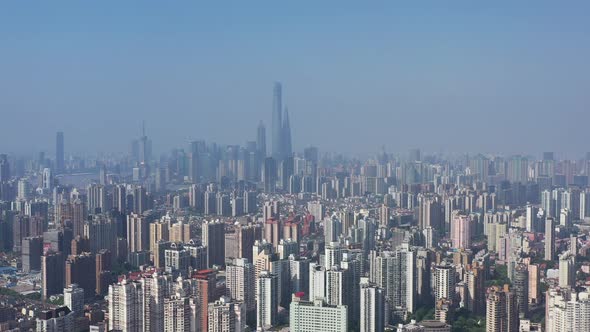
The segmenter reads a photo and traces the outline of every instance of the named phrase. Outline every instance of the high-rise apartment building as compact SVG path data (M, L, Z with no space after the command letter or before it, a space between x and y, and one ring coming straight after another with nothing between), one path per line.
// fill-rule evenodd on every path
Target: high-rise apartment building
M278 308L279 304L278 297L278 279L277 275L272 274L268 271L262 271L257 278L257 288L256 293L257 307L256 311L257 315L257 329L268 329L277 325L278 317Z
M223 222L218 220L216 221L208 221L203 223L202 228L202 243L207 249L208 263L210 268L214 265L223 266L225 262L225 226Z
M109 286L108 300L109 324L109 330L125 332L144 332L144 295L141 283L124 279L120 282Z
M518 314L517 303L515 294L511 291L508 285L506 285L502 288L495 286L489 289L488 291L486 303L486 332L493 332L502 331L511 332L517 332L519 324L518 321Z
M149 224L147 218L138 214L132 213L127 216L127 235L128 249L129 253L149 250Z
M385 293L383 289L374 284L370 284L368 281L360 284L360 332L383 332L385 324L385 315L386 311L385 304Z
M246 310L243 302L231 300L229 297L223 296L220 299L208 305L208 332L241 332L246 330Z
M234 261L226 267L226 282L227 294L230 298L244 303L244 309L249 315L254 314L256 307L255 292L254 292L256 280L255 273L255 268L253 264L247 261L247 259L242 258L240 259L234 259Z
M555 222L553 217L547 217L545 223L545 237L544 242L545 240L544 259L547 260L553 260L555 256Z

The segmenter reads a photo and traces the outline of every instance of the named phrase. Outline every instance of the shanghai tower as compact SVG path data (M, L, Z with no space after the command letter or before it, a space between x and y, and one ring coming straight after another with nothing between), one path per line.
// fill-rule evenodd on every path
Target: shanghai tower
M282 86L280 82L275 82L273 89L273 98L272 121L272 157L276 160L282 160L283 156L283 133L282 110Z

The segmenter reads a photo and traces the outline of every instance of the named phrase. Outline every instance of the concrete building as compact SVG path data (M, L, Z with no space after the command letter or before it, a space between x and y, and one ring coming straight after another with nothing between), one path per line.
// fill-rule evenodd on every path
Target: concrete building
M208 305L208 332L241 332L246 330L246 310L243 302L237 301L232 301L229 297L223 296L220 299Z
M275 326L278 322L278 308L279 304L278 297L278 277L268 271L262 271L257 278L257 294L256 298L257 302L257 329L267 329Z
M348 323L349 319L346 306L339 305L335 306L328 305L320 299L317 299L312 302L307 301L303 301L301 297L294 295L290 307L290 331L295 332L317 331L332 332L344 332L348 331Z

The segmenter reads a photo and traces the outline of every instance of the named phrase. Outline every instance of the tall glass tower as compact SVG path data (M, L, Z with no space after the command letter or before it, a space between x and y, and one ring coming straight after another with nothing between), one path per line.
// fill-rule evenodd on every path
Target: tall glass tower
M275 82L273 89L273 98L272 121L272 156L274 159L279 161L282 160L283 154L283 132L282 109L282 86L280 82Z

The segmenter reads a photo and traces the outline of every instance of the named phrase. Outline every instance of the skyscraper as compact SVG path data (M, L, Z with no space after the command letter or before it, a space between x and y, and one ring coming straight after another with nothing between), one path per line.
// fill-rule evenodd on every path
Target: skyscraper
M144 297L143 290L140 283L131 281L127 279L123 279L120 283L109 286L108 302L109 322L109 330L113 330L131 332L139 332L144 330L144 309L143 301Z
M223 332L227 331L240 332L244 331L246 327L246 320L245 307L242 302L232 301L229 297L223 296L220 299L208 305L208 332Z
M213 221L205 222L202 227L202 243L207 249L208 263L210 267L214 265L218 265L220 266L224 265L225 253L225 242L224 223L218 220L219 221Z
M544 260L553 260L555 253L555 222L553 217L547 217L545 223L545 250L544 248L545 254Z
M0 154L0 183L8 181L10 178L10 165L8 160L8 156L5 154Z
M41 276L42 286L42 295L44 299L48 299L51 295L63 293L64 281L65 262L63 254L60 252L48 252L41 258L41 266L42 272Z
M277 324L278 304L278 279L277 275L272 274L268 271L262 271L258 277L257 282L257 329L267 329L276 325Z
M254 294L255 284L255 269L253 264L248 262L244 257L240 259L234 259L233 263L228 265L226 269L226 281L227 295L236 300L244 303L244 308L247 313L253 314L256 308L255 293Z
M467 215L454 215L451 226L451 238L454 248L461 249L468 249L471 244L471 218Z
M56 137L56 174L60 174L60 173L64 172L65 168L64 144L64 136L63 132L57 132Z
M282 127L282 146L283 158L293 157L292 156L292 150L291 131L288 110L285 106L285 112Z
M516 298L513 292L511 292L508 285L505 285L503 289L496 286L490 288L486 302L486 331L491 332L503 331L510 332L514 332L518 331L518 314Z
M282 160L283 156L283 131L282 108L282 86L280 82L275 82L273 89L272 130L272 152L271 156L276 160Z
M258 160L261 161L265 159L267 154L266 139L266 128L263 122L261 120L257 128L257 134L256 147L258 154Z
M385 293L383 289L367 282L368 283L362 283L360 289L360 332L380 332L384 331L385 317Z

